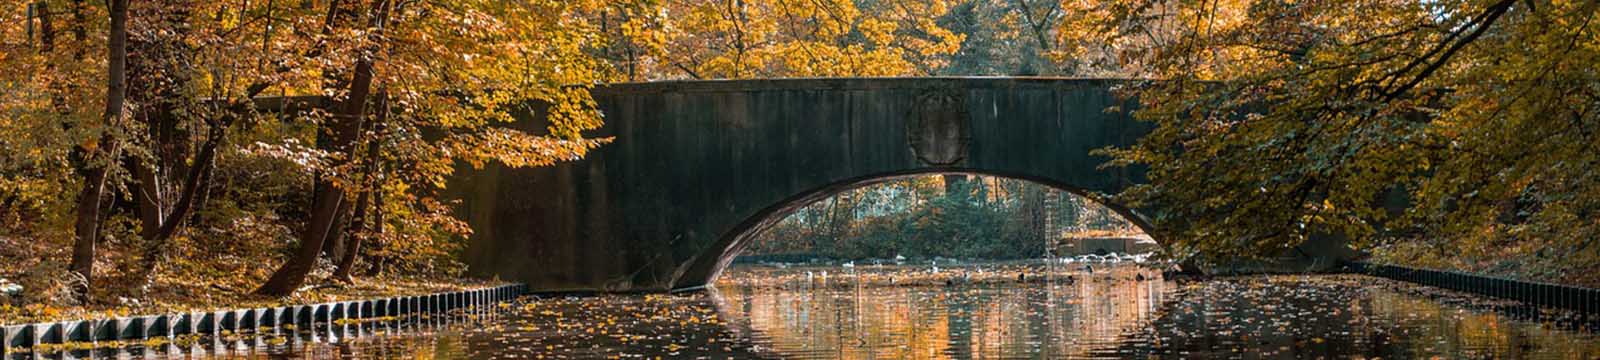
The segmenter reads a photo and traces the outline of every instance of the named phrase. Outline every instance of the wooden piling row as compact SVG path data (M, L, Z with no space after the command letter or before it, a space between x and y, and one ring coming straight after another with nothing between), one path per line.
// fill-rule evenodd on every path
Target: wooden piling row
M1509 279L1450 271L1445 271L1355 262L1346 265L1350 271L1358 273L1498 298L1513 300L1540 306L1566 309L1590 315L1600 314L1600 289L1595 289L1554 284Z
M31 349L41 345L83 342L142 340L161 337L170 338L187 335L216 335L224 333L274 333L284 329L292 334L294 328L343 320L355 320L442 314L451 310L491 305L503 301L511 300L527 292L529 288L522 283L472 290L421 295L303 305L169 314L0 326L0 358L21 349Z

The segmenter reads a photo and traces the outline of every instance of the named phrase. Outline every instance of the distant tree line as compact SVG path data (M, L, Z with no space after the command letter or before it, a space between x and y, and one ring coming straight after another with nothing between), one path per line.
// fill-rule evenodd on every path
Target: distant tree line
M1084 197L1027 181L999 177L954 175L929 175L901 179L845 191L797 210L757 237L744 254L800 254L836 259L894 258L900 256L911 258L949 257L954 258L1011 259L1043 257L1069 236L1084 233L1132 233L1138 231L1120 216Z

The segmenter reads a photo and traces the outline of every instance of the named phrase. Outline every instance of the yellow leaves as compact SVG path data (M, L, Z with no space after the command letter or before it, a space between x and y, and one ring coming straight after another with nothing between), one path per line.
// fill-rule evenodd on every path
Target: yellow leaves
M658 11L641 10L628 12L630 16L617 35L642 51L638 60L622 65L646 67L647 73L633 75L648 78L762 78L785 77L894 76L912 75L939 67L944 57L956 52L963 38L932 22L949 10L946 1L899 1L875 3L849 0L692 0L663 2L655 7Z
M546 117L551 124L548 128L551 136L562 139L573 140L582 140L582 131L599 128L602 123L602 116L596 108L596 103L590 95L587 88L579 87L564 87L552 93L548 100L551 104Z
M561 161L575 161L586 155L589 150L610 142L612 138L567 140L541 136L536 136L515 130L500 128L487 128L473 134L454 137L449 144L453 156L467 162L475 167L481 167L488 161L495 161L510 167L548 166Z
M919 41L915 42L927 45L917 47L919 54L928 57L947 55L953 55L959 51L966 38L966 34L959 34L935 25L930 21L922 21L921 30L926 32L933 36L936 40Z
M668 42L668 38L664 32L654 30L655 25L649 18L640 17L630 19L621 26L622 35L633 43L643 48L648 53L658 53L662 52Z
M877 19L864 19L859 26L863 36L868 39L870 43L876 46L891 46L896 39L894 34L897 29L897 24Z

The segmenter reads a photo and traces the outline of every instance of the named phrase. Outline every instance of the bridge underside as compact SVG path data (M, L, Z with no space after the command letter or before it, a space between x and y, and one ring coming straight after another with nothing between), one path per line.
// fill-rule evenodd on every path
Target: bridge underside
M1025 179L1086 195L1111 194L1142 179L1137 171L1098 168L1105 159L1090 152L1108 146L1133 144L1151 125L1134 121L1125 110L1135 104L1112 95L1113 80L981 78L934 78L930 79L821 79L650 83L609 85L593 91L608 124L592 135L617 138L582 160L546 168L512 169L493 167L463 172L452 184L463 201L461 214L475 230L465 258L473 273L522 281L539 291L661 291L698 287L710 281L755 232L773 224L790 210L842 190L897 176L930 173L977 173ZM515 126L534 131L544 128L536 116ZM1105 204L1143 225L1135 211L1113 204Z

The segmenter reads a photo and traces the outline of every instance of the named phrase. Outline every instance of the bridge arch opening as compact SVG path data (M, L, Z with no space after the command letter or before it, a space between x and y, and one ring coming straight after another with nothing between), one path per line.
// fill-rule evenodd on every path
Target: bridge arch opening
M928 182L935 182L941 197L970 196L959 200L944 199L939 201L968 201L973 202L1016 201L1029 196L1056 197L1057 206L1083 206L1087 210L1102 209L1110 213L1097 215L1078 213L1073 216L1100 216L1125 228L1106 236L1138 243L1154 242L1154 230L1146 218L1133 209L1108 199L1108 195L1094 192L1046 177L966 168L938 168L869 175L839 181L804 191L758 211L722 234L715 245L698 256L674 283L677 290L697 289L711 283L742 254L765 241L770 241L774 231L799 221L816 221L815 207L825 204L838 204L841 196L882 196L886 192L909 196L914 201L936 201L925 194L903 193L909 191L927 191ZM1083 223L1074 224L1059 223L1045 226L1038 249L1047 253L1023 254L1022 257L1055 256L1102 252L1107 245L1072 237L1085 234L1084 230L1104 228L1105 224L1085 227ZM887 259L908 251L908 255L929 257L936 256L897 244L875 244L881 248L856 253L855 257ZM885 209L882 203L871 204L869 208L860 208L858 199L851 206L846 215L830 214L825 216L847 216L851 222L878 215L887 216L886 211L912 212L916 209ZM847 238L866 234L832 233L834 243L820 246L848 246L871 243L885 239L853 240L851 245L840 243ZM919 228L908 231L914 233L938 232L940 224L932 224L933 228ZM899 206L920 207L926 212L937 204L890 204ZM950 238L923 244L937 246L954 246ZM982 219L995 222L1040 220L1039 219ZM975 258L1013 256L988 254L973 254ZM995 243L1002 234L988 234L996 238L980 240ZM981 217L1004 217L1006 214L988 213ZM836 255L846 250L836 248L828 248ZM1149 248L1157 250L1163 246L1157 242ZM1038 194L1012 193L1038 190ZM1127 244L1123 252L1134 247ZM950 258L950 253L937 255ZM1058 214L1048 213L1045 219ZM1023 204L1012 204L1008 206L1028 206ZM902 214L902 218L916 214Z

